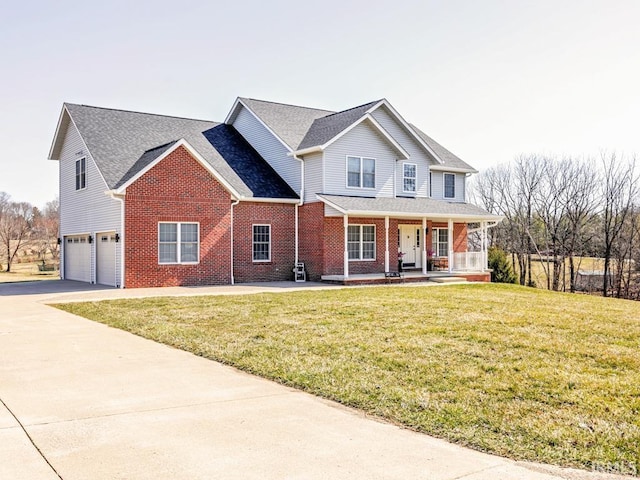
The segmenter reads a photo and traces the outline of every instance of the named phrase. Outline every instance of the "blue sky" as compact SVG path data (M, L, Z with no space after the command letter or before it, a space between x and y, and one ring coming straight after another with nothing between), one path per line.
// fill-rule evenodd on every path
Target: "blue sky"
M480 170L523 153L550 153L560 155L596 155L603 149L640 153L640 0L439 1L292 1L180 2L159 1L61 2L12 2L4 7L0 41L0 137L3 147L0 157L0 191L40 206L57 195L57 163L46 160L62 104L68 102L222 121L238 95L340 111L385 96L404 117Z

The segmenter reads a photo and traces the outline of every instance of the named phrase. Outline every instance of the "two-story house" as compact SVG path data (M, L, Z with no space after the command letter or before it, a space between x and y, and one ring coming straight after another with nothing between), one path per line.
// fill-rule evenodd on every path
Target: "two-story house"
M238 98L223 123L69 104L63 105L49 157L60 162L60 194L61 278L122 287L219 284L291 279L294 265L302 262L310 280L350 281L378 276L397 270L400 256L405 267L427 277L432 257L447 273L487 282L486 231L501 219L465 201L466 178L475 170L404 119L385 99L339 112ZM472 229L480 234L480 251L467 252L467 236Z

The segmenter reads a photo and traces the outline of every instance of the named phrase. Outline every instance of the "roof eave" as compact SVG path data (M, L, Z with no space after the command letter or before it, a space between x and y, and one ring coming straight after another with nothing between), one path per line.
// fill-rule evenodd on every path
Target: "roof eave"
M438 156L436 152L419 136L411 126L397 111L388 101L387 99L383 99L367 111L370 113L374 111L378 108L383 105L392 113L405 129L428 153L432 155L435 160L440 164L444 164L444 160Z
M449 172L462 173L479 173L479 171L473 168L453 167L449 167L445 164L440 165L436 165L430 166L430 170L439 171Z
M67 127L70 121L70 114L68 111L66 104L63 103L63 106L60 113L56 128L51 146L49 150L48 160L60 160L60 155L59 155L64 138L60 138L61 129L63 121L65 114L69 117L67 123ZM57 154L55 153L57 150Z

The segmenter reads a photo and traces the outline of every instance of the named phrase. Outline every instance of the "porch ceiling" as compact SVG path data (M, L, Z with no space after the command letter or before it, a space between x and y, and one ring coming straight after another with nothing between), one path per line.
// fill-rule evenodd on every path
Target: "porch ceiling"
M467 222L487 221L498 222L504 217L491 214L479 207L470 203L450 202L426 198L357 197L321 194L317 194L317 198L329 206L346 215L364 217L387 217L413 219L419 218L440 219L450 219Z

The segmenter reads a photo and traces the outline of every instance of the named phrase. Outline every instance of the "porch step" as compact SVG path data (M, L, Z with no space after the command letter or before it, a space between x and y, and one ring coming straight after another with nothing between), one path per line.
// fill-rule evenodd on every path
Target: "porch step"
M447 283L445 284L454 283L465 283L468 281L463 277L434 277L430 278L431 281L437 283Z

